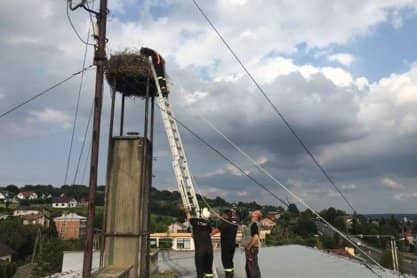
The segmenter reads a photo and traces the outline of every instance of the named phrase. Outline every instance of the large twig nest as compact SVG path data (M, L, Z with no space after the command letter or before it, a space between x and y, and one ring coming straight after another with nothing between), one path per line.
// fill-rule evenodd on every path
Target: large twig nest
M151 69L149 59L145 56L140 54L139 50L127 50L113 54L107 62L106 71L106 78L111 87L117 91L127 96L146 97L146 87L147 79L149 78L150 89L149 94L151 96L156 96L156 90Z

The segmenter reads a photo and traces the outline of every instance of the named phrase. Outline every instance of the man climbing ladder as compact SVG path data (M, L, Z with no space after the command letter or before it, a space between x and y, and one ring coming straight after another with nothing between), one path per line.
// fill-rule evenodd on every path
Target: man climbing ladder
M195 261L198 278L205 278L216 277L213 272L213 249L210 234L212 229L208 219L210 215L209 209L205 208L201 211L200 210L192 179L178 127L174 115L171 105L168 98L168 92L164 66L165 62L157 52L148 48L141 48L141 54L149 58L151 63L150 65L158 93L157 98L166 132L172 155L172 163L178 187L187 217L192 227L193 238L195 245Z
M161 112L162 119L167 135L172 157L172 163L177 183L179 193L180 193L184 208L190 212L192 216L199 216L200 210L191 175L181 138L174 114L168 96L169 91L168 91L165 73L165 62L161 56L154 50L147 48L142 48L140 53L150 59L151 64L150 64L158 94L156 99Z
M163 96L167 97L169 92L168 90L166 78L165 63L165 61L159 53L152 49L144 47L142 47L140 51L141 54L147 57L151 57L152 59L153 65L156 72L158 82Z

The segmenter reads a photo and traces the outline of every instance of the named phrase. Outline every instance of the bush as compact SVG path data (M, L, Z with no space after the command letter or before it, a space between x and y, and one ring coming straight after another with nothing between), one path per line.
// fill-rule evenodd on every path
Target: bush
M381 265L386 268L391 269L393 269L393 266L392 253L391 249L386 249L383 254L380 260ZM398 254L399 268L401 272L402 269L403 259L401 255L402 254Z
M16 271L16 265L12 263L7 263L3 264L0 264L0 278L12 278Z

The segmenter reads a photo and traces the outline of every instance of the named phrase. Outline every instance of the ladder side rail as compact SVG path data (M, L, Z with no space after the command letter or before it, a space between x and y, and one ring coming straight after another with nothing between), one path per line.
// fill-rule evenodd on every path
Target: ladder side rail
M183 176L179 167L178 163L178 159L180 155L178 151L177 145L175 142L175 135L173 131L168 113L166 107L164 99L160 98L161 94L159 94L158 99L159 104L164 109L160 109L162 115L162 119L168 139L168 141L173 159L172 164L177 182L177 185L181 196L182 202L187 209L190 209L191 207L186 197L186 193L184 191L183 185L184 183Z
M177 184L184 206L193 213L197 213L199 210L198 200L194 189L189 168L178 127L174 116L173 115L172 107L167 98L163 97L152 61L150 56L150 64L158 94L158 103L160 108L170 147L173 158L173 166L175 174L177 180ZM171 113L171 116L167 113Z
M187 195L187 198L191 198L191 202L197 213L198 212L200 211L198 201L193 182L190 169L188 163L187 157L182 143L182 139L179 130L175 117L171 117L170 120L171 125L173 126L176 131L177 139L176 141L175 139L176 145L180 147L178 151L179 155L178 159L180 164L183 168L181 169L186 178L185 179L185 186L187 186L187 192L190 192L190 196ZM172 107L170 103L168 98L165 99L165 104L169 104L164 107L170 106L168 107ZM172 116L174 116L174 111L173 113L172 108L170 108L170 112L172 113Z

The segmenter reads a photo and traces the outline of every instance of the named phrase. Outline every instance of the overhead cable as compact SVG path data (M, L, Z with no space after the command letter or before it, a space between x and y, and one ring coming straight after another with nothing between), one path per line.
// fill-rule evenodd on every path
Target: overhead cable
M96 44L92 44L87 41L84 40L79 33L72 20L70 13L70 1L68 1L67 4L66 11L66 15L69 23L77 38L84 44L89 46L93 46ZM90 23L92 23L91 14L90 16Z
M275 112L283 122L305 151L311 158L317 167L322 173L329 182L340 195L350 208L356 215L356 210L354 207L327 172L316 158L312 152L297 133L290 123L288 121L284 115L272 101L239 57L214 24L196 0L192 0L195 6L223 43L231 54L251 80L266 100L271 106Z
M229 139L228 140L229 143L233 143L232 146L247 157L254 165L256 167L269 177L282 188L290 195L301 204L308 209L310 209L315 215L320 220L336 233L338 234L358 250L366 257L372 262L383 270L386 271L379 263L363 250L351 239L341 231L335 227L330 223L323 217L314 209L305 202L302 198L297 195L286 186L273 176L253 159ZM177 121L177 123L198 140L216 153L224 159L241 172L247 175L245 171L232 160L215 147L208 142L198 134L182 122L175 117L171 115L168 116ZM266 190L276 199L281 202L283 201L278 197L272 191L256 182L256 184L260 186L265 190Z
M81 95L82 90L84 82L84 73L85 72L81 73L80 80L77 97L75 111L73 121L72 131L69 149L67 157L65 176L64 181L64 185L66 185L71 164L72 151L73 147L74 138L76 129L79 110ZM89 46L88 44L90 36L91 29L90 25L87 32L87 42L84 49L82 67L84 68L86 64L86 62L88 51Z
M83 154L85 147L85 145L87 140L87 136L89 129L91 123L94 105L92 105L89 113L89 117L85 128L83 139L79 155L77 162L76 168L73 179L72 184L76 184L76 182L78 175L80 167Z
M77 72L74 73L62 80L45 89L39 93L33 96L28 99L17 105L12 107L6 111L1 114L0 115L0 119L13 112L36 99L46 94L56 88L80 74L86 71L95 65L90 65Z
M331 224L314 209L309 205L300 197L292 191L280 181L271 174L262 166L254 159L244 151L228 137L212 124L209 120L205 118L200 115L201 118L218 134L222 137L236 150L244 156L257 168L283 189L296 200L306 208L312 211L316 216L316 217L322 221L330 228L359 250L362 251L360 252L382 269L384 269L379 263L359 247L355 242L342 232Z

